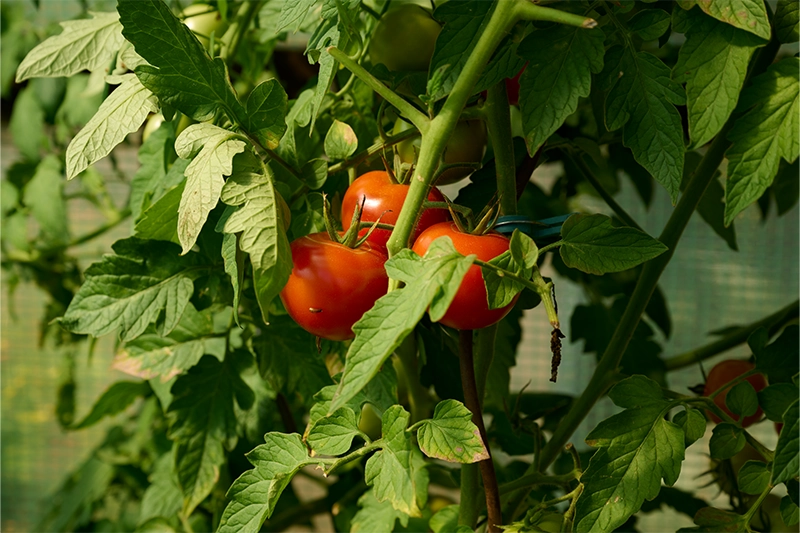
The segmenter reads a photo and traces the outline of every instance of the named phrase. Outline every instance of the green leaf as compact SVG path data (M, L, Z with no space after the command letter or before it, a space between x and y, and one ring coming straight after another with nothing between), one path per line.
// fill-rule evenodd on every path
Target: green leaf
M684 456L684 433L677 425L663 418L673 404L663 399L658 384L642 376L634 376L619 383L611 392L612 400L619 405L627 407L624 411L601 422L586 438L588 444L600 448L592 458L581 479L585 488L578 502L575 523L577 532L610 531L618 527L640 508L645 499L652 499L658 495L662 478L668 486L677 481Z
M345 160L355 152L358 146L358 140L355 133L351 127L347 124L335 119L334 120L325 138L324 143L325 154L333 161L340 160Z
M123 411L139 397L148 395L150 392L150 388L146 382L119 381L110 386L100 397L93 406L89 414L79 423L71 427L71 429L80 429L92 426L107 416L112 416Z
M701 9L709 15L720 21L751 33L765 40L770 40L771 29L766 10L763 0L715 0L697 2Z
M797 400L787 409L783 417L784 426L780 433L775 453L772 469L772 485L785 482L797 477L800 472L800 408Z
M246 157L240 159L221 191L220 199L226 204L240 207L218 225L217 230L226 233L240 233L239 244L241 250L248 253L253 267L254 288L264 321L268 322L268 311L271 301L282 290L292 271L291 252L284 228L284 223L278 195L274 185L274 177L268 167L261 166L249 152Z
M227 327L215 325L213 308L197 312L192 304L188 304L175 329L167 336L150 333L146 333L125 344L114 358L113 368L131 375L150 380L160 376L161 382L166 382L196 365L205 354L213 355L222 362L225 356ZM231 310L227 309L221 313L222 317L229 319ZM227 324L227 320L218 321Z
M482 440L477 426L471 421L472 413L461 403L455 400L446 400L437 404L432 419L424 421L419 427L417 435L420 449L429 457L446 461L469 464L489 459L489 454Z
M23 202L29 208L47 242L55 244L66 244L69 240L69 233L65 201L63 197L63 181L62 164L58 157L54 155L48 155L40 162L32 179L25 186L23 190Z
M247 454L247 459L255 468L245 472L235 480L227 495L230 500L223 513L217 533L257 533L266 519L271 516L279 497L297 471L304 466L316 463L314 459L309 457L306 448L298 434L285 434L272 432L265 435L265 444L260 445Z
M313 129L317 117L333 80L335 71L338 64L334 58L326 51L329 46L338 46L340 41L340 30L335 20L327 20L320 25L310 39L305 54L312 59L317 58L319 68L314 95L311 101L311 128Z
M729 423L721 423L714 426L709 445L710 454L712 458L721 460L728 459L732 457L744 449L746 442L745 436L741 428Z
M239 240L239 236L232 234L224 234L222 242L221 254L223 259L225 272L230 277L233 291L233 308L234 318L237 324L241 326L239 322L239 308L241 292L241 288L244 282L245 262L244 253L240 250Z
M67 178L72 179L92 164L107 156L113 148L123 141L128 134L138 130L147 118L148 114L157 111L158 107L156 99L150 91L142 85L134 74L126 74L113 79L120 84L103 102L97 112L81 131L74 137L67 148L66 154Z
M602 215L593 215L577 214L572 216L563 224L561 232L563 241L560 251L561 256L567 266L589 273L601 275L607 273L627 270L656 257L666 251L667 247L660 242L641 231L630 227L613 227L609 217Z
M796 159L792 164L782 164L773 182L772 187L773 195L775 198L778 210L778 215L782 216L791 210L798 202L800 195L800 183L796 178L800 173L800 160Z
M687 447L689 446L704 436L707 423L705 418L699 410L691 408L686 408L686 410L677 413L672 421L683 429L685 437L685 443Z
M317 4L317 0L301 0L293 2L285 2L282 7L279 20L275 32L277 34L282 32L287 29L291 30L293 33L298 31L310 8Z
M800 507L792 501L790 496L785 496L781 499L780 510L781 517L785 525L790 526L797 524L800 519Z
M183 493L183 514L189 516L198 504L205 499L219 479L221 466L226 462L226 451L231 451L237 443L237 421L234 405L234 398L241 409L249 409L253 403L254 393L240 377L241 368L249 363L249 357L238 357L234 351L222 362L210 356L206 356L185 375L178 378L172 388L173 399L167 413L170 422L169 436L175 443L175 466Z
M800 329L797 325L789 325L776 340L762 349L753 349L756 359L756 369L766 375L770 383L787 382L800 372Z
M726 405L734 414L746 417L755 414L758 409L758 401L755 389L749 382L745 380L734 386L727 394L725 398Z
M632 52L628 49L611 48L606 55L606 72L613 72L612 83L605 104L607 130L612 131L623 127L623 144L631 149L637 162L652 174L654 178L666 188L674 205L677 199L683 168L684 151L683 132L680 116L673 104L680 105L686 102L683 88L670 78L670 69L658 58L646 52Z
M175 139L173 130L162 123L162 127L151 133L147 140L140 147L138 153L139 168L131 181L130 198L129 204L134 221L138 221L143 211L153 203L160 194L155 194L164 183L169 166L169 161L175 157L173 146ZM177 205L174 213L177 215Z
M187 182L183 181L178 185L170 189L157 201L143 212L134 229L135 236L144 239L168 241L180 245L177 226L179 205Z
M604 33L599 28L590 30L571 26L555 25L549 28L532 32L519 45L518 54L530 62L520 78L520 91L525 97L520 99L523 129L528 152L532 155L561 125L577 108L579 98L588 97L591 87L592 73L597 74L603 69Z
M433 533L446 533L457 530L458 525L459 505L448 505L441 509L432 516L429 522L429 526Z
M509 250L489 261L490 263L513 273L525 279L530 279L538 257L538 249L533 240L518 230L515 230L509 244ZM512 302L519 292L526 288L522 284L508 278L491 269L482 269L482 274L486 285L487 299L490 310L504 307Z
M365 467L365 482L372 487L375 496L380 502L389 501L395 509L411 516L421 516L416 494L420 480L418 475L419 465L413 456L422 454L412 445L410 433L406 432L410 415L402 406L396 405L384 412L382 419L382 449L369 458ZM427 485L427 476L423 480Z
M737 120L728 137L733 143L726 153L728 159L725 219L726 225L730 224L739 213L758 199L771 184L778 170L781 158L791 163L797 158L800 151L800 118L800 86L797 82L797 72L800 59L790 56L770 66L766 72L754 79L751 86L744 90L740 98L739 106L742 110L751 109Z
M355 412L350 407L342 407L329 416L321 418L312 426L306 439L312 450L318 454L335 456L343 454L350 449L354 437L362 435L358 427L358 423Z
M740 515L732 512L709 507L704 507L698 511L694 518L694 523L700 527L693 528L680 528L677 533L688 532L727 533L746 533L750 531L747 525L748 521L744 515Z
M376 498L372 490L368 490L359 498L358 502L360 509L352 519L350 533L391 533L396 530L394 527L396 520L400 519L400 524L405 528L408 524L409 515L396 510L389 501L381 502Z
M179 157L192 160L185 169L186 183L178 212L178 233L182 248L182 254L187 253L193 247L210 211L216 206L225 183L224 176L230 176L233 171L233 159L235 155L244 151L247 145L232 132L207 123L190 125L176 140L175 149Z
M150 64L137 66L135 72L142 84L156 95L162 104L172 107L200 122L211 120L221 108L230 118L245 127L248 123L245 109L238 101L228 78L225 63L221 58L211 59L193 32L176 17L162 0L120 0L118 6L124 37L133 44L137 53Z
M84 70L94 71L107 68L124 41L117 12L91 12L92 18L88 19L60 22L64 30L58 35L50 37L31 50L17 69L16 82L19 83L29 78L40 77L70 77Z
M45 114L37 97L33 87L25 87L18 94L13 107L9 125L9 129L15 145L23 156L30 161L37 161L40 157L40 152L49 145L44 131L45 121Z
M797 42L800 37L800 6L795 0L778 0L773 22L778 39L783 43L790 43Z
M724 226L724 189L718 178L720 175L720 171L715 171L714 176L702 196L697 208L697 212L708 226L727 243L730 249L737 251L738 247L736 239L736 233L734 225ZM686 153L683 179L680 191L684 191L700 162L703 157L696 151Z
M142 498L138 524L141 525L150 520L157 517L170 518L176 516L181 510L183 499L177 477L173 469L173 453L165 453L155 461L152 472L149 477L150 484L145 491Z
M783 422L783 415L791 404L799 397L797 384L789 383L775 383L758 392L758 401L768 419L775 422Z
M671 16L665 11L660 9L643 9L634 15L627 23L628 29L645 41L655 40L662 36L666 32L670 25Z
M762 461L750 460L745 463L738 472L738 486L741 491L747 494L754 495L761 494L768 486L770 479L770 472L766 464Z
M286 129L286 123L285 119L288 103L286 92L276 78L257 85L250 94L246 104L246 113L247 121L244 125L246 130L250 133L266 147L270 149L276 149Z
M344 371L337 393L332 402L331 410L336 410L357 394L375 375L385 361L413 329L430 306L430 319L437 322L445 313L456 293L464 276L472 263L472 258L466 258L457 253L449 238L439 238L432 244L423 259L408 249L402 251L388 261L385 266L389 277L402 281L406 284L404 288L392 291L377 300L375 304L353 327L356 336L347 352Z
M86 280L72 300L61 321L63 327L75 333L89 334L98 337L119 328L122 341L131 340L143 333L149 324L155 322L159 333L166 336L175 328L194 290L193 279L199 274L195 269L195 254L185 258L177 258L177 248L168 243L145 241L135 238L118 241L112 247L117 255L107 255L101 262L93 264L85 272Z
M685 15L691 25L686 32L686 42L680 49L677 63L672 72L673 79L680 83L685 83L690 137L694 147L703 146L719 132L736 106L745 78L749 61L756 48L764 45L763 41L754 35L700 14L696 9Z

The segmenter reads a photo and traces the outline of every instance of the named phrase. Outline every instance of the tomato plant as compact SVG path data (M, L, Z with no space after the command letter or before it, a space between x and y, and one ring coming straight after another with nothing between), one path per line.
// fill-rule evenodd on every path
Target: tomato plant
M440 322L445 325L460 330L472 330L484 328L499 322L512 309L516 298L510 303L497 309L490 309L487 300L483 275L480 267L473 265L465 275L453 300ZM488 262L509 249L509 239L497 233L489 233L481 235L474 235L460 231L454 222L442 222L431 226L422 232L415 240L412 250L420 256L424 255L436 239L443 237L450 238L456 251L464 255L474 255L480 260Z
M288 313L302 328L316 336L337 341L353 338L352 327L386 290L388 280L383 265L387 258L383 254L367 245L359 248L351 248L331 240L326 233L318 233L303 237L291 243L293 267L292 272L280 295L282 301Z
M105 12L75 0L76 20L38 26L29 15L60 13L45 3L2 2L2 95L11 145L0 192L2 266L8 292L33 283L47 296L39 334L51 365L36 372L58 377L55 420L68 433L94 427L104 435L34 517L4 505L3 530L72 531L207 531L249 533L307 528L319 514L337 531L530 531L601 532L645 530L646 518L668 529L664 505L694 521L697 531L775 530L798 525L800 335L797 277L777 266L764 281L751 276L753 256L782 257L797 233L798 165L798 9L790 0L534 2L523 0L407 2L379 0L229 0L190 5L172 0L119 0ZM759 456L729 473L730 498L711 495L690 469L697 464L733 465L748 446ZM111 365L115 382L88 407L87 371ZM730 289L692 292L710 271ZM718 356L729 358L701 386L704 364ZM752 298L767 282L780 283L781 294ZM436 185L455 184L447 211ZM702 253L689 254L684 237L703 244ZM31 387L4 388L4 399ZM379 219L383 225L367 236L366 225ZM330 212L342 213L343 237ZM360 226L350 226L363 201Z
M393 225L396 221L408 192L408 185L396 183L388 172L382 171L371 171L360 176L349 186L342 200L342 208L341 219L345 230L349 229L356 206L363 202L362 222L374 222L379 221L386 224ZM449 219L449 214L446 208L429 208L421 212L419 220L412 236L413 241L425 229L435 224ZM391 232L385 229L376 228L367 239L371 244L381 249L385 248ZM444 196L437 188L433 187L427 197L429 202L445 202ZM361 230L360 235L365 235L370 230L366 229Z

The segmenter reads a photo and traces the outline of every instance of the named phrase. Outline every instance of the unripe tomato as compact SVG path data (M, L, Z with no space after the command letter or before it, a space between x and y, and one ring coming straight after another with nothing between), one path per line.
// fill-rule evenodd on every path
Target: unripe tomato
M372 440L378 440L382 435L382 420L379 414L371 404L367 403L363 405L358 425L359 431L363 432Z
M444 164L449 165L459 163L481 163L487 144L487 137L485 125L482 120L474 120L463 120L458 122L454 131L445 148L444 155ZM417 137L412 139L406 139L397 145L400 158L405 163L414 163L420 148L421 139ZM452 168L441 174L437 181L437 185L445 185L454 183L470 175L474 170L467 167L462 168ZM394 136L414 126L401 119L397 119L393 131Z
M361 176L354 181L347 190L342 201L342 222L345 232L350 226L352 217L357 205L365 198L361 222L373 222L379 219L382 223L395 224L409 190L409 185L395 183L386 171L371 171ZM412 243L422 231L434 224L450 220L449 212L445 209L426 209L422 213L412 236ZM370 235L368 241L379 249L385 250L391 231L382 229L375 229ZM427 197L430 202L445 202L444 197L440 191L433 187ZM365 235L369 229L362 229L358 234Z
M142 144L148 139L150 135L160 127L164 121L164 116L160 113L155 113L148 118L142 133ZM192 120L187 115L180 115L181 117L176 128L176 137L190 125L192 124Z
M445 325L456 329L465 330L480 329L491 325L499 321L511 310L518 296L507 306L497 309L489 309L486 290L481 268L474 264L466 274L450 306L440 322ZM450 237L456 250L463 255L475 254L481 261L489 261L509 249L509 239L498 233L490 233L483 235L473 235L460 232L454 222L444 222L429 227L420 235L414 244L412 250L422 257L436 238L444 236Z
M215 41L220 37L220 29L222 25L222 19L220 13L211 6L207 4L200 3L189 5L182 13L184 24L191 30L192 30L203 45L207 46L209 41L208 37L215 31Z
M331 241L326 232L301 237L290 244L294 268L280 296L289 315L305 330L319 337L337 341L353 338L352 326L374 305L375 301L386 293L388 286L388 278L383 265L387 258L385 254L372 248L368 242L356 249Z
M434 20L426 9L414 4L404 4L391 9L382 16L374 31L369 47L369 52L373 64L383 63L390 71L427 71L433 54L436 40L441 30L439 23Z
M708 396L735 378L751 370L756 366L746 360L726 360L715 365L709 373L706 382L704 390L704 396ZM734 419L738 420L738 416L733 414L726 406L725 398L731 388L727 388L714 398L714 403ZM757 393L767 386L765 377L759 373L745 379L754 387ZM744 418L742 426L747 428L759 420L762 414L762 410L759 406L755 414ZM718 423L722 420L710 411L709 416L714 423Z

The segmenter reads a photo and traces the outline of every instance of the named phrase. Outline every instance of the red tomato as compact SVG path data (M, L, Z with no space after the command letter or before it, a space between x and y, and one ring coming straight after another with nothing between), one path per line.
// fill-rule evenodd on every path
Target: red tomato
M489 309L486 291L480 266L473 265L465 276L457 293L449 308L440 322L445 325L456 329L465 330L480 329L491 325L499 321L510 311L516 299L507 306L497 309ZM413 245L413 251L422 257L433 241L442 236L450 236L456 250L463 255L475 254L481 261L489 261L509 249L509 240L497 232L483 235L473 235L460 232L454 222L445 222L431 226L422 233Z
M342 201L342 222L345 231L350 227L352 216L357 204L366 198L362 215L362 222L373 222L379 219L382 223L395 224L408 192L410 186L394 183L386 171L372 171L364 174L355 180L347 190ZM415 231L412 236L412 243L423 230L437 223L446 221L450 219L449 212L445 209L427 209L422 212ZM375 229L367 240L375 247L382 250L386 250L386 244L391 234L390 230ZM433 187L428 196L428 200L434 202L445 202L444 197L438 189ZM365 235L369 229L362 229L358 234Z
M388 291L388 278L383 265L387 258L385 254L372 248L367 242L356 250L331 241L326 233L316 233L296 240L291 243L293 270L287 283L280 295L282 301L290 316L305 330L319 337L338 341L354 338L352 327L375 302Z
M737 377L755 368L753 364L744 360L727 360L719 363L712 368L708 375L704 390L704 397L709 395ZM730 388L728 388L717 395L714 399L714 403L735 420L739 418L730 411L725 404L725 398ZM760 374L756 374L745 379L754 387L757 393L768 385L764 376ZM760 419L763 410L759 407L755 414L744 418L742 425L744 427L750 426ZM709 411L709 416L714 423L719 423L721 419Z
M520 84L519 82L521 74L522 74L527 66L527 63L519 72L517 75L512 78L506 78L505 81L508 97L509 103L512 105L518 105L519 101Z

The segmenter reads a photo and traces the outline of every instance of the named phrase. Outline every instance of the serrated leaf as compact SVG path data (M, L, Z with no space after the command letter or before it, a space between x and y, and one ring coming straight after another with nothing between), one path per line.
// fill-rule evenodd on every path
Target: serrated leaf
M258 533L264 521L271 516L279 497L297 471L304 466L315 463L314 459L310 458L299 434L285 434L272 432L265 435L265 444L260 445L247 454L247 459L255 468L245 472L235 480L227 495L230 500L223 513L217 533Z
M279 20L275 32L276 34L288 29L294 33L300 28L310 8L316 4L318 0L301 0L293 2L285 2L282 7Z
M765 490L769 483L770 479L770 472L765 462L751 460L746 462L740 469L738 473L738 486L741 491L747 494L754 495L760 494Z
M689 408L676 414L673 421L683 429L685 437L685 442L687 447L703 437L705 433L707 422L704 416L696 409Z
M156 322L159 334L168 335L177 324L194 290L193 280L197 275L194 256L178 259L176 247L168 243L144 241L134 238L118 241L112 247L117 255L106 255L101 262L93 264L85 272L86 280L72 300L61 321L63 327L75 333L89 334L98 337L119 328L122 341L129 341L140 335L151 323Z
M732 413L746 417L755 414L758 408L758 401L755 388L746 380L737 384L726 394L725 399L726 406L730 409Z
M183 514L190 515L197 505L205 499L219 479L221 466L226 462L226 451L232 450L237 441L237 420L234 408L234 401L243 409L249 409L253 403L254 393L240 377L240 369L248 363L249 356L241 357L234 352L222 362L210 356L205 357L185 375L178 378L172 388L173 399L167 413L170 422L169 436L175 443L175 466L183 493Z
M137 53L150 64L137 66L135 72L142 84L158 96L161 103L174 108L200 122L211 120L219 110L224 110L230 119L246 127L248 123L245 109L238 101L228 78L226 66L221 58L211 59L193 32L176 17L162 0L120 0L118 6L124 37L133 44Z
M645 499L652 499L659 493L662 477L667 485L672 485L677 481L684 456L684 433L676 424L664 420L663 416L671 407L670 402L654 397L646 391L655 390L657 384L642 376L635 376L619 382L628 390L637 391L633 394L622 395L618 390L617 397L626 403L631 402L642 405L630 408L601 422L586 438L587 443L600 448L592 458L581 480L585 487L582 495L578 501L575 519L575 527L578 532L601 531L611 531L625 522L629 516L638 511Z
M392 291L377 300L375 304L353 327L356 336L347 352L344 371L337 393L332 402L331 409L336 410L357 394L376 374L384 362L414 328L429 307L431 320L436 321L442 317L452 301L464 276L472 264L472 258L466 258L457 253L450 238L439 238L432 244L423 259L406 248L388 261L385 266L389 277L402 281L406 284L404 288Z
M751 33L765 40L770 40L771 29L766 10L763 0L702 0L697 3L704 12L720 21Z
M241 288L244 282L245 261L244 254L240 249L239 244L239 237L234 234L224 234L223 236L221 253L225 271L228 275L231 281L233 293L233 310L235 322L239 325L239 317L238 313L241 293Z
M781 158L791 163L797 158L800 151L800 86L797 82L797 72L800 59L792 56L770 66L765 73L755 78L750 86L741 94L740 109L752 108L736 122L728 137L733 143L726 153L728 161L726 196L725 225L730 224L739 213L758 199L771 184L778 170Z
M169 190L156 202L144 211L141 218L134 227L135 236L144 239L168 241L180 245L177 228L178 220L178 211L186 182L184 181L177 186Z
M243 126L266 147L270 149L276 149L286 129L286 123L285 119L288 103L286 92L276 78L257 85L250 94L246 104L246 114L248 122Z
M711 438L709 442L709 450L712 458L721 460L728 459L732 457L744 449L746 441L743 431L741 428L729 423L720 423L714 427Z
M800 330L796 324L786 327L779 337L772 343L762 348L752 348L756 358L756 369L768 377L770 383L787 382L800 372Z
M515 274L525 279L530 279L534 267L538 258L538 249L532 239L518 230L515 230L509 244L509 250L489 261L490 263ZM514 299L525 287L518 282L488 268L482 270L487 293L487 300L490 309L502 308L511 303Z
M185 169L186 183L178 211L178 234L182 249L182 254L186 254L193 247L210 211L216 206L225 183L224 176L230 176L233 171L233 159L235 155L244 151L247 145L232 132L207 123L190 125L176 140L175 149L179 157L192 160Z
M704 507L698 511L694 518L694 523L700 527L692 528L680 528L677 533L688 532L721 533L746 533L751 530L747 526L748 521L745 516L715 508L709 507Z
M410 434L406 432L410 415L402 406L396 405L384 412L382 419L382 449L370 457L365 466L365 482L373 488L373 493L379 502L390 501L395 509L411 516L421 516L416 494L418 480L416 474L413 456L421 453L412 444Z
M571 26L555 25L547 29L534 31L520 43L518 53L530 62L520 78L520 93L526 96L519 99L526 145L530 154L534 154L538 149L577 107L579 98L588 96L591 88L592 73L598 74L603 69L604 35L600 28L589 30Z
M641 231L630 227L613 227L610 218L604 215L595 215L575 214L565 221L561 231L563 243L560 249L561 256L567 266L581 270L588 273L601 275L606 273L624 271L654 258L666 251L667 247L660 242Z
M772 485L789 481L800 474L800 407L796 400L787 410L784 414L783 418L784 426L779 436L772 467Z
M66 152L67 178L72 179L92 164L108 155L114 147L123 141L128 134L138 130L147 118L148 114L156 111L158 107L156 97L132 74L127 74L120 77L121 83L103 102L97 112L81 131L71 141Z
M305 53L311 58L316 57L319 64L318 78L311 104L311 129L313 130L317 117L333 80L334 75L338 62L325 50L331 46L338 46L341 35L335 19L324 21L317 29L310 39Z
M783 415L791 404L799 397L797 384L789 383L775 383L758 392L758 403L763 409L764 413L769 420L776 422L783 422Z
M472 413L461 403L455 400L445 400L437 404L432 419L423 422L418 431L417 436L420 448L429 457L446 461L469 464L489 459L489 453L481 438L479 430L472 420Z
M352 445L352 439L361 434L359 430L355 412L350 407L342 407L330 415L319 419L311 428L306 439L310 447L318 454L335 456L343 454L349 450Z
M39 164L33 177L24 187L22 196L23 202L29 208L39 227L46 241L55 244L66 244L69 240L69 233L65 201L63 197L63 181L62 164L58 157L54 155L47 155Z
M107 416L112 416L125 410L134 401L141 396L149 394L150 388L146 382L118 381L105 390L98 400L94 404L89 414L80 422L69 429L80 429L92 426Z
M391 533L395 531L394 527L396 520L400 519L400 524L405 528L408 524L409 515L396 510L389 501L381 502L374 495L371 489L362 495L358 501L360 508L352 519L350 533Z
M354 153L358 146L358 140L355 133L352 128L347 124L335 119L334 120L325 137L324 144L325 154L333 161L346 159Z
M610 65L606 70L614 73L612 85L605 102L607 130L613 131L623 126L623 144L631 149L637 162L652 174L654 178L666 188L674 205L677 199L682 174L684 154L683 131L679 114L675 106L685 103L685 95L682 87L670 79L670 69L661 60L646 52L632 52L627 48L619 52L612 48L606 58L613 54L614 60L606 59Z
M17 69L16 81L19 83L29 78L40 77L69 77L83 70L93 71L107 68L124 41L122 34L122 26L119 22L119 15L115 12L90 12L93 18L61 22L63 32L45 40L28 53Z
M138 521L139 525L157 517L169 518L175 516L182 508L182 496L179 484L173 468L173 461L172 453L165 453L156 460L149 478L150 484L145 491L142 497L141 508Z
M148 380L159 378L162 382L166 382L196 365L205 354L213 355L221 361L225 358L227 330L215 327L213 309L207 309L201 312L196 311L193 305L189 304L185 309L180 321L172 332L167 337L151 333L146 333L125 344L115 357L113 363L114 369Z
M158 127L143 143L139 149L138 154L139 167L131 182L129 204L134 221L138 221L143 211L158 199L156 192L162 186L168 171L170 160L175 157L173 146L174 142L174 131L168 127ZM177 216L177 206L174 212Z
M773 23L777 37L783 43L789 43L796 42L800 36L800 5L794 0L778 0Z
M285 230L278 194L274 186L274 177L268 167L258 165L254 158L248 154L234 170L222 189L220 199L226 204L240 207L233 212L218 226L217 230L228 234L241 232L239 243L241 250L248 253L253 267L254 287L264 322L268 322L268 310L271 302L283 288L292 270L291 252Z
M680 49L677 63L672 72L673 78L680 83L686 83L686 95L690 137L694 147L703 146L719 132L736 106L745 78L749 61L756 48L765 44L762 40L752 34L705 16L694 10L685 15L692 24L686 32L686 42Z
M785 496L781 499L780 506L780 514L783 521L787 526L796 525L800 519L800 507L792 501L790 496Z
M643 9L634 15L627 23L628 28L639 37L646 41L658 39L666 32L670 25L671 16L666 11L659 9Z

